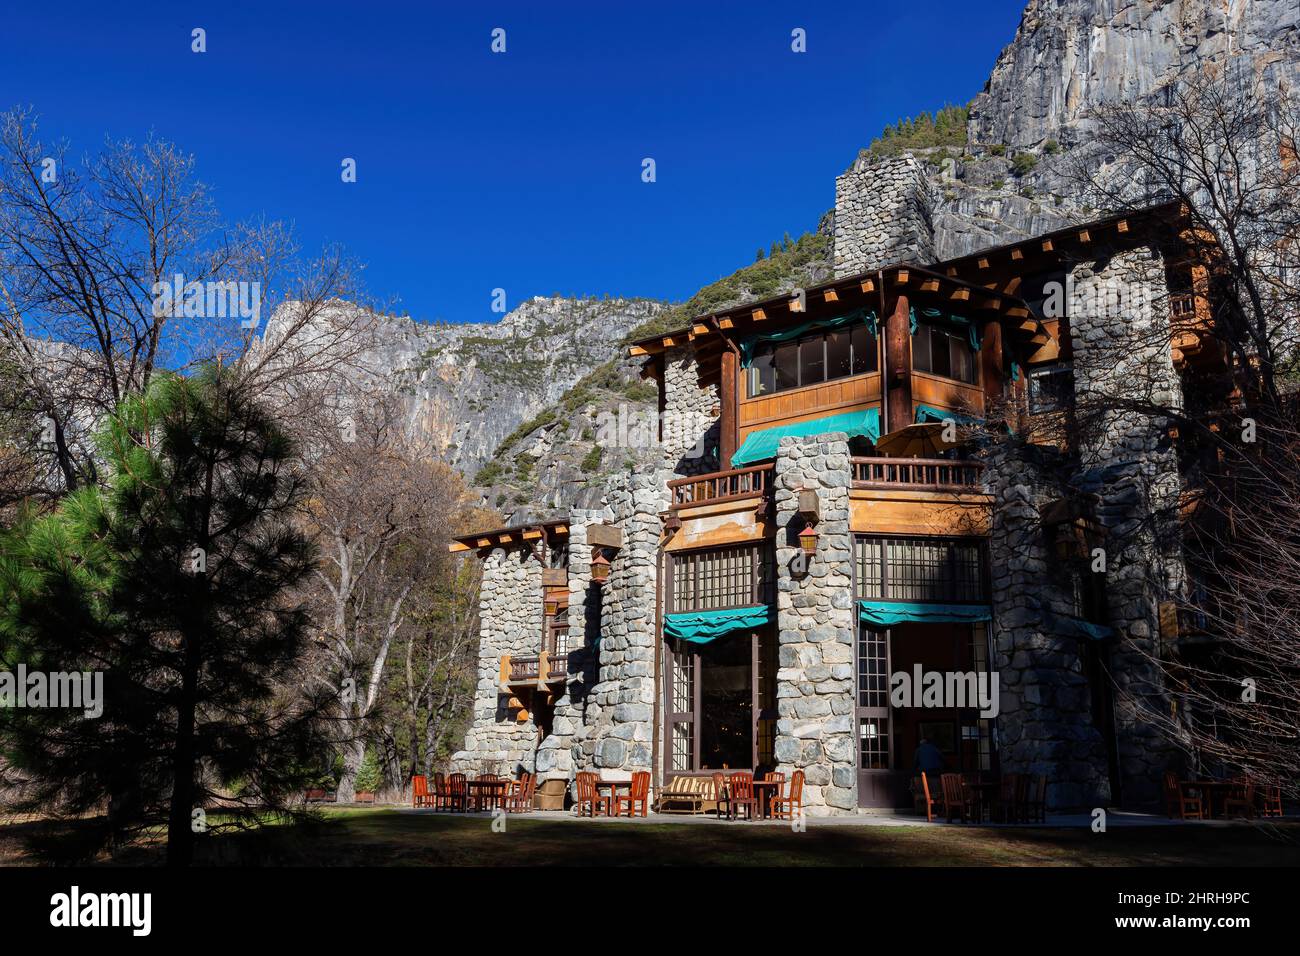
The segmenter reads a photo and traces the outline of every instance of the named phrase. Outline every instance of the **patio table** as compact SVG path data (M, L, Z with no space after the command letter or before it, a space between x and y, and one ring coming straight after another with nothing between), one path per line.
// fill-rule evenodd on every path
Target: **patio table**
M617 792L619 787L631 788L632 780L610 780L600 779L595 782L595 786L598 791L605 789L609 789L609 794L606 799L607 815L612 816L616 815L615 809Z
M1243 789L1243 784L1238 782L1217 780L1186 780L1180 782L1180 787L1185 790L1192 789L1199 789L1205 794L1205 811L1211 819L1223 815L1224 802L1233 791ZM1216 805L1219 812L1215 813Z
M502 798L513 781L506 779L499 780L468 780L466 784L469 801L476 809L494 808L499 806Z
M758 815L760 819L768 818L772 799L779 795L783 782L775 780L754 780L752 784L755 796L758 800Z

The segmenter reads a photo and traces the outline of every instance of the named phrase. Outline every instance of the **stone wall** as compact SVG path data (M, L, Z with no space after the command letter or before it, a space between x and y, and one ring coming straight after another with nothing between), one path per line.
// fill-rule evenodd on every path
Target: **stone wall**
M833 262L836 277L856 274L900 262L927 264L934 261L934 237L931 219L932 198L924 168L909 152L899 156L875 161L860 157L848 171L837 177L834 225Z
M852 597L852 546L849 522L850 463L847 436L840 432L807 439L782 438L775 470L777 600L779 655L777 679L778 714L775 748L779 769L789 775L796 769L805 770L805 809L810 817L857 809L857 787L854 715L854 646L856 628ZM797 511L799 489L817 489L819 500L818 549L802 576L791 573L800 550L797 535L805 526Z
M664 354L663 382L664 408L660 437L665 453L679 476L708 473L719 469L717 454L719 435L719 401L717 385L699 386L698 369L693 346L669 348Z
M994 502L989 551L993 617L993 664L999 680L1000 712L997 721L999 759L1002 771L1048 775L1048 803L1050 807L1093 807L1110 803L1107 753L1103 738L1092 722L1089 690L1081 656L1080 638L1054 633L1053 616L1060 620L1074 615L1073 598L1051 572L1052 558L1040 521L1039 505L1060 496L1052 489L1042 449L1008 445L994 449L986 469Z
M509 549L497 548L484 559L479 601L480 629L478 671L473 707L473 718L463 749L452 756L452 769L464 772L490 771L513 774L521 767L532 772L536 730L534 720L517 721L519 710L506 707L508 699L499 689L499 659L502 655L533 656L540 654L543 616L542 597L542 567L528 548Z
M601 590L601 612L598 679L588 698L586 719L588 730L580 745L580 769L593 769L611 776L627 775L636 770L652 770L655 694L656 612L656 587L661 523L658 516L668 505L666 483L671 476L667 469L655 472L625 476L613 482L607 495L611 517L623 531L623 545L613 557L607 582Z

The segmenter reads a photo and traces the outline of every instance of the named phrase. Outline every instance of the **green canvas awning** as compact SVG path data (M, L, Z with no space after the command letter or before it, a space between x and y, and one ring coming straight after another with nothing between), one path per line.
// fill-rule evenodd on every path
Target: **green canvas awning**
M769 605L666 614L664 618L664 636L696 643L707 643L737 630L753 630L764 626L775 620L775 608Z
M1115 630L1108 626L1094 623L1077 617L1056 615L1048 613L1045 617L1045 621L1049 630L1055 634L1083 639L1096 640L1105 640L1115 636Z
M991 606L987 604L955 604L869 600L859 600L860 621L878 627L887 627L906 622L929 623L974 623L992 620Z
M842 431L852 437L865 436L874 442L880 435L880 413L877 407L764 429L751 433L731 458L732 467L742 467L756 462L775 458L781 437L804 437Z
M926 405L921 403L916 409L915 416L916 423L941 423L951 418L956 424L977 426L985 423L984 419Z
M754 350L758 345L788 341L799 337L810 331L817 330L832 331L859 323L865 324L872 335L876 336L878 322L875 310L861 308L847 314L830 319L808 322L773 333L756 333L738 338L742 367L748 368L751 364Z

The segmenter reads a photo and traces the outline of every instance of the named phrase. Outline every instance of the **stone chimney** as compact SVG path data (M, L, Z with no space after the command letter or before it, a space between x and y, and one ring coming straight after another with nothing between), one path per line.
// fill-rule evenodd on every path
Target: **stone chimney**
M843 277L900 262L930 265L934 260L934 238L931 217L931 194L924 169L911 153L905 153L900 156L877 160L859 158L849 170L837 177L833 253L835 277Z

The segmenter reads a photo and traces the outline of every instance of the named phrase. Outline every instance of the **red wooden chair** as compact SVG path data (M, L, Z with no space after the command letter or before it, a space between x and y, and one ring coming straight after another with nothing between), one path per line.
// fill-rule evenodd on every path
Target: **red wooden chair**
M526 812L533 809L535 786L535 777L527 771L523 771L518 781L514 781L504 796L503 805L506 812Z
M729 819L736 819L738 809L744 807L746 811L746 818L751 820L755 817L757 810L757 799L754 793L752 772L737 772L732 774L729 779Z
M1164 791L1167 813L1170 818L1179 819L1204 819L1204 809L1201 797L1190 790L1187 784L1179 780L1177 774L1168 770L1164 775Z
M971 800L967 795L961 775L956 773L944 773L941 777L941 782L947 822L951 823L955 814L964 824L973 816L978 823L978 808L975 801Z
M575 810L579 816L588 815L594 817L598 815L609 815L609 799L607 795L600 794L596 785L597 778L596 774L589 772L581 772L576 775L574 784L575 790Z
M413 775L412 780L412 807L420 807L430 805L430 797L427 778L425 775Z
M725 813L730 816L730 807L726 779L722 772L714 772L712 776L716 805L716 814L719 820Z
M1256 792L1260 802L1260 815L1264 817L1279 817L1283 815L1281 788L1280 784L1274 783L1256 783Z
M614 816L622 815L622 807L627 807L629 817L635 816L636 806L640 804L642 817L646 817L649 799L650 772L646 771L636 771L633 775L628 795L619 794L614 799Z
M1249 778L1239 778L1235 782L1239 785L1226 795L1223 806L1225 818L1231 816L1234 809L1238 810L1242 816L1248 819L1254 818L1256 814L1256 792L1257 784Z
M468 809L468 797L467 776L462 773L451 773L447 779L447 788L446 809L463 812Z
M937 798L931 790L929 781L926 774L923 770L920 775L922 788L921 796L928 822L932 822L935 814L942 806L942 791Z
M797 815L802 815L803 810L802 797L805 775L803 769L798 769L793 772L788 795L779 793L772 799L771 808L774 816L781 819L791 820Z

